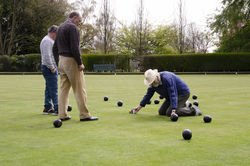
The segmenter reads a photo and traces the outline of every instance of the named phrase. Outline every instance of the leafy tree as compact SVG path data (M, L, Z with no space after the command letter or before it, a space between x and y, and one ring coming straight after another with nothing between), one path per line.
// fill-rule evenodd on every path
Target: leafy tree
M214 17L210 19L210 27L213 31L213 32L218 34L220 40L219 47L218 51L223 51L223 50L231 52L232 51L243 51L241 45L243 45L248 44L244 42L249 42L249 40L239 40L241 39L236 37L245 36L249 36L249 32L247 27L249 26L250 16L250 1L248 0L222 0L222 9L219 14L215 15ZM233 40L237 40L237 42L229 41L233 39ZM228 47L230 45L231 49ZM244 33L246 34L241 34Z
M137 48L137 41L135 37L137 33L136 32L136 28L134 26L130 26L122 25L122 28L119 29L116 38L116 44L117 48L116 49L118 53L126 54L130 54L135 55Z
M16 33L17 30L20 24L20 22L18 22L19 16L23 11L21 10L22 8L22 4L20 1L14 0L1 0L0 7L0 19L1 17L0 24L0 45L1 55L9 55L11 54L16 42L20 40L21 36Z
M233 34L229 36L225 39L221 41L220 46L217 51L220 52L250 52L250 21L248 21L238 32Z
M178 42L178 37L176 29L172 26L167 25L165 26L159 26L150 33L150 44L152 49L152 53L155 54L170 54L177 53L178 51L178 47L176 47L176 42Z
M44 0L40 1L34 0L1 0L0 7L0 13L1 17L0 24L0 49L2 55L7 54L7 55L18 54L22 54L40 52L39 48L40 42L43 36L47 34L47 28L54 24L58 24L65 20L66 16L66 13L69 8L69 6L66 0Z

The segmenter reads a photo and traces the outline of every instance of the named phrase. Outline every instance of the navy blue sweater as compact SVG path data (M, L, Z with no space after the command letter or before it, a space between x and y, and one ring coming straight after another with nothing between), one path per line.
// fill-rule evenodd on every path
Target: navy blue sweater
M68 20L61 24L59 28L58 29L56 39L53 48L53 54L57 65L58 65L59 59L59 55L61 55L67 57L73 57L76 61L78 65L81 65L82 63L80 48L80 41L79 30L78 30L76 25L69 19Z
M154 94L156 92L167 99L171 100L170 101L170 106L174 109L178 107L178 95L184 95L190 93L190 91L188 86L186 83L173 73L171 72L163 71L165 72L159 72L160 74L162 84L157 87L149 87L146 94L143 98L140 104L142 107L145 107L146 103L150 101L150 100Z

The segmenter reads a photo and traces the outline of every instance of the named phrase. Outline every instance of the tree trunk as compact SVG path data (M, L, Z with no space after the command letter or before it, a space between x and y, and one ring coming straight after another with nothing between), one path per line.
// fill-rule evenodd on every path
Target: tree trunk
M107 0L104 0L104 54L108 53L107 52L107 31L108 17L108 7Z
M184 49L184 43L185 45L184 40L184 22L183 9L183 5L182 0L180 0L179 3L179 53L182 54Z
M2 25L0 25L0 51L1 55L4 55L4 48L3 43L3 39L2 34L3 36L2 31Z

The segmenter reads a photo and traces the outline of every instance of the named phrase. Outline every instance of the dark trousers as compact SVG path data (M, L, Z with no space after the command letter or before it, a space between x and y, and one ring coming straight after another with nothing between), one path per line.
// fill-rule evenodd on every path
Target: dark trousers
M52 103L53 101L54 109L57 110L58 110L58 82L57 84L58 78L58 72L54 73L52 73L50 69L44 65L42 65L41 69L46 83L45 92L45 96L44 107L47 109L52 109Z
M180 116L194 116L195 114L195 110L189 107L186 107L186 104L185 104L188 99L190 95L191 94L187 94L185 95L179 95L178 98L178 108L176 110L177 115ZM159 112L159 115L165 115L169 117L171 116L172 110L171 106L170 105L170 101L169 99L165 99L165 100L161 106L158 112Z

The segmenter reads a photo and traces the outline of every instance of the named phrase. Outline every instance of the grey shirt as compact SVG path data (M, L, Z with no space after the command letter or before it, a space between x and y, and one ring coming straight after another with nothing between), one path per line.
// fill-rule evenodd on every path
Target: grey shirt
M56 69L56 64L53 54L52 49L54 44L54 40L52 39L47 35L42 39L42 40L40 44L40 48L41 54L42 65L44 65L50 69L51 70Z

